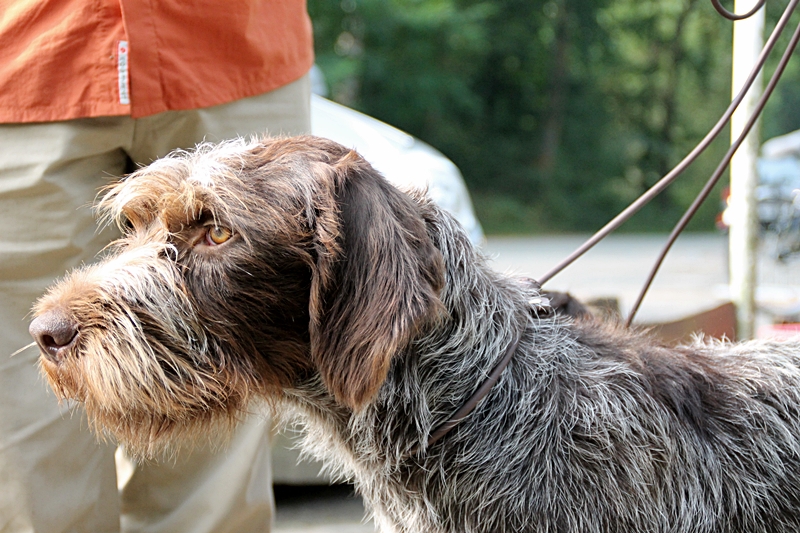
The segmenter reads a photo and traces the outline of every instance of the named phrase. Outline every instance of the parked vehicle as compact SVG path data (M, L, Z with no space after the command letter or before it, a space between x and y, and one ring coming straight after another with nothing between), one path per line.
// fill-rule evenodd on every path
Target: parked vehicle
M472 241L477 244L483 241L483 231L474 213L472 202L460 172L456 165L432 147L410 135L378 120L314 94L311 101L311 112L312 134L329 138L345 146L355 149L391 182L402 189L414 188L427 190L430 197L439 205L453 214L466 229Z
M760 229L770 242L769 252L777 261L784 262L800 255L800 130L789 134L771 139L762 145L761 156L757 163L757 169L759 181L756 189L757 211ZM725 206L718 220L718 226L722 229L729 227L732 214L728 202L729 193L727 188L723 197Z

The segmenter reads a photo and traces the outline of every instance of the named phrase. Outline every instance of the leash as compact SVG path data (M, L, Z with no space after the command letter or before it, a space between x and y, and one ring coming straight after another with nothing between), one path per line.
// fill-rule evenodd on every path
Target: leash
M497 382L511 360L519 344L520 337L517 337L508 347L502 358L496 365L486 379L454 414L447 420L435 428L431 433L427 441L427 449L447 434L471 413L480 402L489 392ZM421 450L421 446L417 444L408 452L403 457L404 460L418 454Z
M519 345L521 338L521 333L507 348L499 362L495 366L487 377L463 405L444 422L435 428L431 433L427 441L427 449L447 434L469 415L488 394L500 378L503 372L508 366ZM537 317L545 318L555 314L555 309L551 304L549 298L539 295L528 300L532 311ZM417 454L421 446L417 445L404 455L404 459ZM531 279L525 279L537 289L541 288L536 281Z
M720 134L762 70L767 59L800 0L791 0L769 38L742 88L733 100L721 118L697 146L674 168L653 186L580 246L575 251L538 279L542 286L592 248L604 238L617 229L679 177ZM733 155L753 127L784 71L800 39L800 23L797 28L778 65L756 106L754 111L739 137L735 140L712 176L676 225L656 261L626 321L626 326L630 326L642 302L666 256L677 238L709 195L727 167ZM748 14L736 15L723 8L718 0L710 0L718 12L730 20L740 20L750 17L762 7L766 0L762 0Z
M497 382L501 375L508 365L519 344L520 338L518 337L509 345L503 357L497 364L486 379L461 408L456 411L448 420L437 427L430 435L427 442L427 446L430 447L448 433L474 410L477 405L488 393Z

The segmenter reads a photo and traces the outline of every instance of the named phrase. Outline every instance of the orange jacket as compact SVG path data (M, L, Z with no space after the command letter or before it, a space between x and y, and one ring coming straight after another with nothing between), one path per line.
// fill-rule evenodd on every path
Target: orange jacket
M129 115L135 118L166 111L207 107L266 92L297 80L309 70L313 62L312 31L304 0L33 0L0 0L0 123L65 120L82 117Z

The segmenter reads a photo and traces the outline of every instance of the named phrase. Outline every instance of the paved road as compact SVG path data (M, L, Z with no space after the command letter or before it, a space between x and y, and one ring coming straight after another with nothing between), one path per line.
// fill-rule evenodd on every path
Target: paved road
M727 239L720 234L682 235L669 256L639 314L639 320L646 322L671 320L713 307L727 298ZM602 297L617 297L624 311L632 304L666 237L659 235L625 235L609 237L572 266L551 280L546 287L552 290L566 290L583 299ZM373 530L372 525L363 523L363 506L349 492L305 489L287 491L283 488L283 496L279 498L275 533L365 533ZM484 247L494 269L536 278L547 271L584 242L586 235L490 238Z
M659 272L637 316L638 321L650 323L674 320L711 308L729 299L727 236L715 233L705 234L685 234L678 239ZM634 302L666 239L664 235L613 235L604 240L547 284L546 289L569 291L579 298L615 297L619 299L623 312L627 311ZM526 274L534 278L543 275L582 244L587 236L491 238L485 249L497 270ZM800 309L800 259L782 265L771 258L768 241L759 255L757 300L761 308L777 313L791 313ZM763 322L769 318L765 315L760 317Z
M638 315L638 319L645 322L654 322L671 320L713 307L727 298L726 237L716 234L686 235L678 240L661 269ZM546 284L547 289L567 291L584 300L602 297L616 297L625 312L634 302L665 240L662 235L611 235ZM493 265L497 270L525 274L535 278L540 277L582 244L588 237L583 235L533 237L493 238L487 242L486 251L491 258Z
M364 521L365 512L361 500L353 494L352 489L346 486L332 487L295 487L279 486L275 488L276 498L276 523L272 533L370 533L374 531L373 523Z

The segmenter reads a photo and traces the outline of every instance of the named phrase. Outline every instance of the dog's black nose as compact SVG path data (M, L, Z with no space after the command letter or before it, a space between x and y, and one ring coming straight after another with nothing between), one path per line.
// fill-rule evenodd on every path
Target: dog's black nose
M34 319L29 326L29 331L39 346L42 352L51 362L58 363L62 361L69 347L74 343L78 331L76 325L60 310L50 310Z

